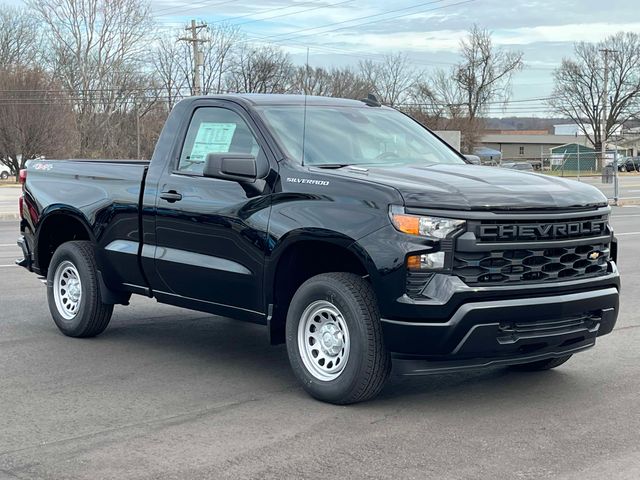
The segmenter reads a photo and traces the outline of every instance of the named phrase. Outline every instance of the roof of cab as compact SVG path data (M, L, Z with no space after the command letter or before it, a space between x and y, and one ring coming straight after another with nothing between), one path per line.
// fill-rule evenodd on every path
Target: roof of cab
M307 105L337 106L354 107L364 107L368 106L362 101L349 99L307 95L281 94L265 94L243 93L241 94L231 94L191 97L193 99L219 99L230 100L247 104L252 106L273 105L304 105L306 100Z

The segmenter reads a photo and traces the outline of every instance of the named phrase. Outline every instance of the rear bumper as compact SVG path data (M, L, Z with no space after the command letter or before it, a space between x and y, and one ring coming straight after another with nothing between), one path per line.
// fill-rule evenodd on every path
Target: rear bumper
M461 305L447 322L439 323L423 323L415 321L382 320L385 341L394 358L394 363L403 374L417 374L503 364L512 364L557 357L583 350L594 345L597 337L611 332L616 322L619 302L618 287L609 287L591 291L525 298L472 302Z

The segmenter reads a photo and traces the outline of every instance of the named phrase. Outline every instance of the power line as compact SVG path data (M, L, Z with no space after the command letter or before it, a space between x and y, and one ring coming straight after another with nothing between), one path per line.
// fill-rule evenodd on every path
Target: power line
M316 33L309 33L302 35L296 35L299 33L331 27L360 20L364 20L372 18L386 15L397 12L411 10L423 6L441 3L447 0L431 0L431 1L418 4L411 6L370 15L355 18L348 20L326 24L322 26L305 28L282 34L270 35L262 38L266 39L280 37L280 40L290 40L294 38L306 37L312 35L316 35ZM363 26L395 19L420 13L425 13L455 6L471 3L477 0L465 0L459 2L428 9L411 12L366 22L331 29L320 32L317 34L324 34L350 28Z
M344 0L336 3L325 5L317 5L313 7L293 12L260 18L233 24L235 26L239 26L266 20L271 20L275 18L280 18L299 14L320 9L336 7L337 6L353 2L355 0ZM300 5L288 6L269 10L266 12L260 12L257 14L261 14L297 7L308 4L314 4L314 2L306 2ZM236 19L250 17L256 14L249 14L228 18L212 23L225 23L231 20Z

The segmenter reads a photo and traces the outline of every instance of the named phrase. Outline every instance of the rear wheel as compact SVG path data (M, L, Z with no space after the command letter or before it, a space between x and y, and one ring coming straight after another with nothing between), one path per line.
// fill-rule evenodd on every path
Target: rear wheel
M510 368L517 371L542 371L547 370L558 367L568 361L573 355L566 355L564 356L535 362L513 365Z
M2 180L6 180L9 176L8 172L4 171L1 174L0 172L0 177Z
M329 273L316 276L306 281L294 295L288 311L286 327L286 341L289 358L293 371L305 390L319 400L337 404L350 404L370 399L377 395L383 387L389 375L391 366L390 355L384 347L379 313L373 290L370 284L359 276L349 273Z
M87 241L74 241L62 244L54 253L48 270L47 283L47 294L49 308L53 319L57 326L65 335L73 337L93 337L103 332L108 325L113 311L113 305L103 303L101 299L100 286L97 275L93 245Z

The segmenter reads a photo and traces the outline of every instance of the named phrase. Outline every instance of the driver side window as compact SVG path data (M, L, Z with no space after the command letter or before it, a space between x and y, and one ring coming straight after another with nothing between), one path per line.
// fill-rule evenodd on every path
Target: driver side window
M178 165L178 171L191 174L202 174L206 158L209 153L243 153L252 155L256 157L260 154L260 147L248 125L239 115L231 110L219 107L201 107L195 111L191 120L183 146Z

